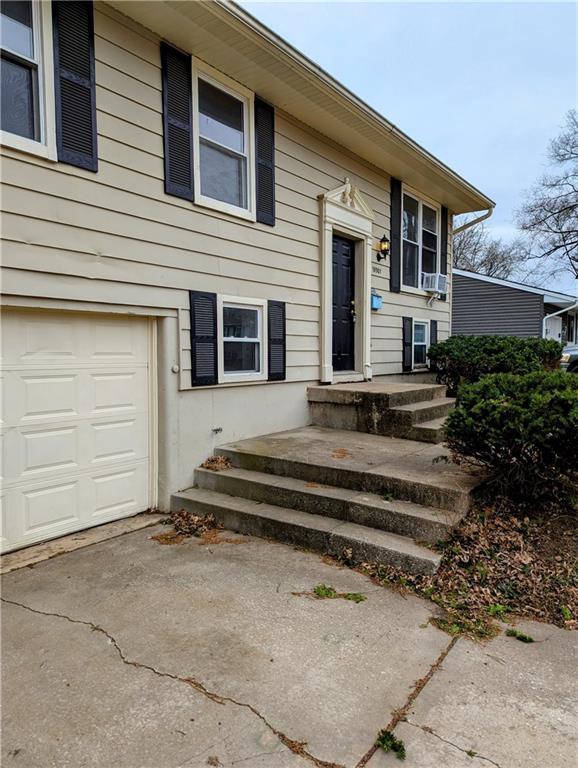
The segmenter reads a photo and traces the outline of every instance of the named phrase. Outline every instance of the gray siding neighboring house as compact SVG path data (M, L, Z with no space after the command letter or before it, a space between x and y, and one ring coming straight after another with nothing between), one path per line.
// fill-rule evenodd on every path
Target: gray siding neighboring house
M570 343L577 342L576 297L509 281L454 269L452 293L452 335L495 335L502 336L513 335L524 338L543 336L543 319L566 308L571 310L546 321L546 336Z

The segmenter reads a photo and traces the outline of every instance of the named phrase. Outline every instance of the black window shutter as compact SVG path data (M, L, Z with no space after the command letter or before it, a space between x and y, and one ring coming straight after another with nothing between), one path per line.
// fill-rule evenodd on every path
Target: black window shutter
M193 200L192 94L191 56L180 51L161 41L162 87L163 101L164 166L165 176L165 193L189 200Z
M286 379L286 307L284 302L276 301L268 301L268 380L273 381L280 381Z
M442 205L441 212L441 222L440 245L440 273L447 275L448 273L448 208ZM440 295L440 300L445 301L447 298L447 294Z
M430 320L430 334L429 343L430 345L438 343L438 324L437 320ZM431 368L431 360L428 364L429 364Z
M255 116L256 187L256 217L258 222L270 225L275 225L275 116L273 107L260 99L256 97L254 106Z
M390 225L391 229L390 264L390 291L399 293L401 289L401 227L402 205L401 181L391 177L391 203L390 207L391 221Z
M215 385L218 381L218 370L217 366L218 356L217 307L217 296L213 293L190 291L192 386L199 386Z
M52 4L55 78L56 126L58 161L96 172L98 163L97 142L93 5L91 1L55 0Z
M413 319L408 317L402 317L402 324L403 333L402 338L402 371L411 371L413 368L412 349L413 337Z

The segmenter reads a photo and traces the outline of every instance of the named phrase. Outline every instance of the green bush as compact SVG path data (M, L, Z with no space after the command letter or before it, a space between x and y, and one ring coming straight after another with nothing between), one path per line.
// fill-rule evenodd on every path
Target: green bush
M535 338L524 339L512 336L453 336L448 339L430 346L428 354L439 383L446 384L450 394L455 395L460 384L477 382L482 376L494 373L511 373L524 374L540 370L558 368L563 346L558 341Z
M560 500L572 494L578 481L578 377L561 371L542 371L524 375L502 374L488 375L476 383L461 385L458 395L458 406L448 417L445 428L448 445L455 460L475 463L486 470L489 484L500 494L514 501L526 502Z

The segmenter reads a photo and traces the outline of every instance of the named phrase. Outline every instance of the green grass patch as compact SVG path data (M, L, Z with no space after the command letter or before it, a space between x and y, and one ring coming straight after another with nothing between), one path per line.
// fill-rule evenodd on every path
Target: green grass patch
M314 587L313 592L314 596L319 599L334 599L338 598L347 600L356 603L360 603L367 600L367 596L361 593L353 592L337 592L334 587L323 584L321 584Z
M505 632L508 637L512 637L524 643L531 643L535 642L533 637L514 629L509 629Z
M381 730L378 735L375 744L386 752L393 752L399 760L405 760L406 755L405 746L402 740L396 738L391 731Z

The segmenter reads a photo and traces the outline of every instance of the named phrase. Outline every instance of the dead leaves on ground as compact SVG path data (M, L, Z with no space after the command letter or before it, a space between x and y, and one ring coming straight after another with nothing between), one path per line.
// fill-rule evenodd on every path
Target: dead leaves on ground
M498 513L490 508L468 514L450 540L442 545L442 560L436 575L422 576L406 573L396 568L365 564L364 569L382 583L412 590L433 601L445 610L446 617L440 621L451 634L469 633L481 637L489 637L494 631L493 616L507 620L513 614L550 622L570 630L578 627L578 559L575 552L578 523L576 517L568 516L562 521L522 518Z
M228 457L219 455L215 455L207 458L200 466L202 468L217 472L226 470L232 468L232 464L230 459Z

